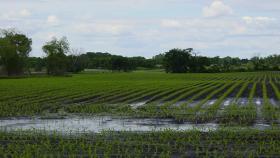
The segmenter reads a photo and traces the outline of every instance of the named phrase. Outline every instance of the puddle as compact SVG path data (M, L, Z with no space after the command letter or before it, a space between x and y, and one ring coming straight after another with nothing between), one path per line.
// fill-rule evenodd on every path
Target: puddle
M206 107L214 105L217 100L218 99L211 99L213 100L208 100L204 105L203 103L202 108L206 108Z
M194 101L190 103L189 102L188 107L194 108L192 107L194 107L201 102L199 101Z
M144 102L139 102L131 104L129 105L133 108L131 109L137 109L139 107L143 106L148 102L146 101L142 101Z
M253 128L260 129L258 130L263 130L267 129L272 128L272 126L264 120L262 119L258 119L257 121L256 119L255 125L254 123Z
M105 130L118 131L146 132L151 131L155 131L172 130L179 131L196 130L204 132L212 131L220 129L220 125L214 122L212 122L201 124L196 124L187 122L183 123L177 123L172 119L166 119L144 118L138 118L140 119L132 118L119 118L108 116L84 117L75 116L70 118L60 119L43 119L37 118L33 119L25 118L16 118L10 119L0 120L0 130L7 131L15 131L20 130L24 131L31 130L40 130L48 132L54 132L52 131L60 132L65 134L76 133L99 133ZM266 124L263 120L259 120L253 125L247 127L256 129L261 130L272 128L271 124ZM232 127L226 127L230 129Z
M263 102L263 100L259 98L255 98L254 101L257 106L261 106Z
M223 109L228 106L234 103L241 107L246 106L249 104L249 99L247 98L239 98L236 102L235 98L225 98L223 102L221 104L221 109ZM179 107L183 105L188 105L188 107L194 107L202 101L203 100L199 100L191 101L189 104L188 100L181 100L183 101L179 101L173 104L172 105L172 106ZM213 99L209 100L201 106L203 107L201 108L206 108L206 107L214 105L216 103L217 99ZM257 106L262 106L263 102L263 99L261 98L253 98L253 103ZM144 106L147 102L145 101L143 102L141 102L130 104L131 107L135 109L139 107ZM270 101L272 105L276 106L280 105L280 102L274 99L270 99ZM159 102L161 103L157 103L157 106L161 106L168 102Z
M231 105L232 101L233 103L234 98L227 98L227 100L226 98L222 104L221 109L223 109L228 106Z
M227 100L223 103L223 105L224 107L229 106L231 102L231 99Z
M172 106L179 107L185 103L187 102L185 101L179 101L174 104L172 104Z
M271 128L271 125L262 123L257 123L253 125L253 129L254 128L261 130L265 130Z
M259 98L254 98L253 101L256 105L257 115L258 118L261 118L262 116L262 109L261 111L262 108L263 100Z
M246 106L249 102L247 98L240 98L239 100L238 98L237 105L242 106Z
M255 125L257 128L262 128L260 129L266 128L265 120L263 119L262 114L262 109L263 99L259 98L254 98L253 101L256 105L257 119L257 121Z
M274 99L270 99L270 103L274 106L278 106L279 105L279 101L278 101Z
M216 98L215 100L209 100L207 104L208 105L212 105L216 102Z
M117 118L113 118L108 116L98 117L78 117L62 119L38 119L40 118L32 119L9 119L0 121L0 129L8 131L21 130L37 130L52 131L56 131L64 133L72 133L91 132L98 133L104 130L125 131L159 131L168 129L181 131L182 130L191 130L196 129L202 131L206 131L215 130L218 128L218 124L213 123L199 124L184 123L180 124L176 123L173 119L147 119Z
M160 107L164 105L166 103L164 102L160 102L155 105L158 107Z

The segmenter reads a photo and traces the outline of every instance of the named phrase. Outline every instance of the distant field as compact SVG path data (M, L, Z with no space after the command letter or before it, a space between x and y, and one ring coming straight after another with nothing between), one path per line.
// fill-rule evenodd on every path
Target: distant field
M152 72L141 71L130 73L95 73L74 75L71 77L49 77L14 79L0 79L0 117L44 115L51 113L100 114L126 115L130 116L141 117L174 118L179 121L207 122L214 121L227 124L235 123L240 124L249 124L260 120L272 123L277 123L279 118L279 112L280 86L279 81L280 77L280 73L274 72L240 73L210 74L168 74L160 72Z
M0 157L130 157L242 157L279 157L280 151L279 123L280 115L280 73L276 72L236 73L212 74L168 74L158 71L137 71L130 73L88 72L67 77L38 77L15 79L0 79ZM112 128L122 130L120 131L112 130L101 132L99 130ZM191 127L200 127L195 130Z

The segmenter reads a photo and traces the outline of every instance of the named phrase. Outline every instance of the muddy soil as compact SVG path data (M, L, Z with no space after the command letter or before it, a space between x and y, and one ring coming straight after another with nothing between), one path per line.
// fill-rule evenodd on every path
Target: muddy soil
M199 100L203 100L204 99L208 96L211 91L213 91L213 89L217 89L223 86L225 84L221 84L223 85L219 85L220 86L216 87L218 85L213 85L212 87L214 87L212 89L208 90L199 96L193 99L196 101ZM214 88L215 87L217 88Z
M148 95L144 95L141 97L137 99L132 100L129 102L127 102L131 104L132 103L146 101L150 99L154 96L164 91L156 91Z
M236 103L237 105L242 107L243 106L247 106L249 102L248 98L242 98L244 97L240 98L239 98Z
M234 100L234 98L226 98L223 102L221 106L221 109L219 110L222 110L226 108L227 106L231 105L231 104Z
M242 86L242 84L239 84L238 86L234 88L232 92L226 97L228 98L232 98L236 97L236 96L240 90Z
M210 83L200 83L193 85L190 87L183 88L186 89L180 92L175 93L163 100L164 102L171 101L174 99L175 99L179 96L182 95L187 92L191 90L193 88L191 87L200 86L204 86Z
M196 89L198 90L194 90L191 94L189 94L186 96L180 99L180 101L183 101L188 100L202 90L200 89ZM207 85L210 85L208 84L204 85L207 87ZM217 84L213 85L214 86Z
M66 101L63 103L67 104L76 103L81 103L81 104L88 101L95 100L97 98L101 97L101 95L94 95L89 97L83 98L81 98L70 101Z
M273 88L271 84L270 83L266 83L267 93L268 98L275 99L273 100L278 100Z
M248 85L244 90L241 95L242 98L249 98L250 92L253 86L252 82L251 84L250 82Z
M231 84L227 86L212 96L210 99L217 99L223 95L232 85L233 84Z
M134 98L139 97L137 96L141 96L147 93L147 91L143 90L141 92L137 93L137 92L134 94L127 97L122 98L114 100L115 101L109 102L112 103L122 103Z
M256 88L255 97L259 98L263 98L262 90L263 88L262 87L262 83L260 82L256 84Z
M148 103L160 100L162 98L176 92L183 89L184 88L178 88L180 89L175 89L171 91L166 91L165 93L155 96L150 100L149 99Z

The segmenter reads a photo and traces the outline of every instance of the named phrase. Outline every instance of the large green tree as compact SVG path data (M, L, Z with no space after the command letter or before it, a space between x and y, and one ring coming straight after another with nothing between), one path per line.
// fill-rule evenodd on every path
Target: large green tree
M132 70L133 69L132 65L129 60L128 58L121 56L112 56L111 59L111 65L110 69L114 71L122 71L127 72Z
M25 35L17 32L13 30L3 30L1 31L0 44L0 62L3 67L6 74L10 76L13 75L20 75L24 73L24 69L26 68L27 64L28 57L31 50L32 40Z
M191 53L193 49L191 48L187 48L189 49L173 49L165 53L164 62L165 71L167 72L174 73L184 73L188 71L190 66L191 58Z
M70 72L77 73L82 71L87 67L88 61L88 57L84 54L83 53L82 49L73 49L70 51L70 55L67 56L68 62L67 71Z
M48 74L53 75L62 75L66 72L67 68L67 57L66 55L69 51L69 44L66 37L62 37L61 39L54 38L50 41L45 44L42 48L44 52L45 52L47 56L46 58L47 70Z

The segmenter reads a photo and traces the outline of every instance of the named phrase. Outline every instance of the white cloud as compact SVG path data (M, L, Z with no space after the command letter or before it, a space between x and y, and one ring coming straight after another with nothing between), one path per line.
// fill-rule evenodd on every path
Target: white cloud
M173 28L178 28L182 27L182 24L177 20L163 20L162 19L161 24L162 27Z
M81 23L74 26L74 30L75 30L79 33L90 33L103 34L118 35L124 32L128 32L133 26L131 25L134 25L126 21L95 21L97 22L87 23Z
M19 20L19 19L28 17L32 14L31 13L30 11L26 9L21 9L23 10L15 11L11 11L0 14L0 19L7 20Z
M38 32L32 35L33 37L34 38L35 38L39 41L43 41L43 43L51 40L52 38L56 37L58 38L62 36L58 33L49 31L44 31L46 32Z
M47 34L47 40L51 40L53 38L57 36L57 34L52 32L51 32Z
M254 11L252 12L258 11L256 12L271 11L278 11L280 10L279 5L280 7L280 1L278 0L245 0L229 0L229 2L233 5L240 8L237 9L245 9L249 11L250 12Z
M47 24L55 26L56 25L58 25L60 20L59 20L57 16L53 15L49 15L47 18Z
M231 35L238 34L243 34L247 31L247 27L239 23L235 23L233 26L232 32L230 33Z
M23 17L27 17L31 15L31 12L29 11L30 10L24 9L20 11L19 14L19 15Z
M247 24L265 24L270 23L276 21L276 20L275 18L267 17L259 16L257 17L246 16L242 17L243 21Z
M233 14L233 9L229 6L223 3L223 1L219 0L215 0L209 5L211 6L207 6L203 8L203 16L206 17L214 17L225 16Z
M61 6L65 1L46 0L20 2L14 3L11 1L0 1L0 28L16 28L25 33L33 39L33 52L39 56L42 52L41 47L45 42L50 40L54 36L61 37L66 35L72 46L78 47L82 47L89 51L106 51L129 55L143 55L150 56L175 47L193 47L201 50L203 56L210 52L214 55L230 55L237 53L246 56L246 52L250 52L272 50L279 50L277 42L279 43L280 21L279 6L280 2L276 0L267 0L268 2L262 3L263 0L156 0L94 0L86 0L82 3L73 0L67 1L69 7L65 8L58 8L53 6ZM165 10L177 10L171 13Z

